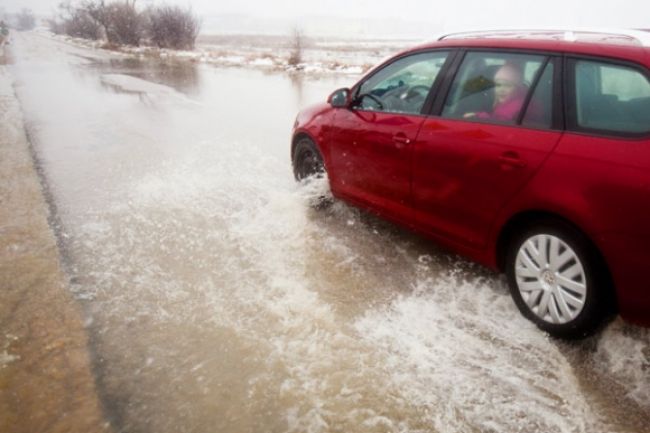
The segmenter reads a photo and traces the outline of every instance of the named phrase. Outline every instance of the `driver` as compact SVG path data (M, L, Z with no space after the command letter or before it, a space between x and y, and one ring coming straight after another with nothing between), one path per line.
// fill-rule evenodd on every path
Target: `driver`
M495 85L495 95L493 107L491 112L469 112L464 115L465 118L470 118L489 119L499 121L514 121L523 106L527 91L523 78L523 72L519 66L511 63L506 63L497 72L494 79Z

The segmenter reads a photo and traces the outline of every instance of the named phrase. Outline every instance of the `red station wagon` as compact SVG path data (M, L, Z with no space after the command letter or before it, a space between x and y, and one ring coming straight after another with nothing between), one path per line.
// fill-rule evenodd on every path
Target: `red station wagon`
M514 301L522 313L542 329L558 337L577 338L595 331L614 311L633 322L650 326L650 31L505 31L453 34L403 52L372 69L353 88L336 90L326 102L300 112L294 126L291 154L295 178L300 181L326 172L334 196L426 235L443 246L506 274Z

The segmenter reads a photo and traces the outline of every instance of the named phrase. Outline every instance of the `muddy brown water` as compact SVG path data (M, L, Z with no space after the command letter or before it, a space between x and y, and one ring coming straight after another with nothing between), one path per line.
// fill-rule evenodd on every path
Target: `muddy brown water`
M314 193L293 183L288 155L291 124L300 107L324 99L331 90L352 84L356 77L291 75L241 68L220 69L184 62L128 59L69 46L42 36L26 34L16 41L12 70L50 202L71 291L84 313L99 397L113 430L128 432L605 432L641 432L650 431L649 331L616 320L596 337L569 345L548 338L520 316L499 276L446 253L418 237L338 202L319 212L308 207Z
M0 47L0 204L0 317L0 431L13 433L91 431L104 431L109 427L104 418L97 394L88 351L88 336L84 328L81 308L68 291L62 271L55 237L48 223L48 211L25 132L20 106L15 96L11 77L5 64L11 64L11 57Z

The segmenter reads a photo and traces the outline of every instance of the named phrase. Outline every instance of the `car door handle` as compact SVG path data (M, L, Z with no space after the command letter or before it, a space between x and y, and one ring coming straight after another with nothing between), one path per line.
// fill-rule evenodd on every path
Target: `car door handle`
M520 159L519 155L515 152L505 152L499 156L499 162L503 165L505 165L518 168L522 168L526 166L526 163Z
M393 136L393 142L399 145L407 145L411 143L411 140L404 134L402 133L398 133Z

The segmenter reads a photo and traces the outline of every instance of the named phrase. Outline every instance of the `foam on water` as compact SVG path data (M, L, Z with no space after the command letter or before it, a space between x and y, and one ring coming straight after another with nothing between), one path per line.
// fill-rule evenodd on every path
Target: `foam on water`
M437 431L534 431L557 432L589 431L598 418L590 409L573 374L573 368L553 344L529 323L519 316L505 290L494 281L469 278L452 273L436 278L426 278L427 267L423 264L414 292L399 298L388 307L367 313L356 325L365 340L384 353L386 375L409 400L423 407Z
M625 324L619 319L605 330L598 344L597 351L594 358L597 369L603 374L614 379L625 391L626 395L638 403L641 407L645 408L650 418L650 330L635 327Z
M10 364L15 362L21 359L20 356L13 354L9 353L10 346L19 339L13 335L9 334L4 334L4 341L2 345L2 350L0 353L0 369L4 369L6 367Z
M280 398L286 398L289 431L327 431L336 427L362 425L369 430L406 431L414 429L410 422L377 412L364 394L391 395L391 408L399 407L403 413L418 413L418 423L436 431L476 430L481 431L536 431L561 432L588 431L599 422L581 393L571 365L557 347L517 313L508 294L498 281L474 278L460 271L432 278L431 256L419 256L413 265L412 293L403 295L385 307L371 309L356 321L346 321L319 296L323 282L312 279L305 272L312 242L322 242L320 249L336 256L337 264L349 265L355 260L355 249L311 221L305 207L323 192L323 183L313 183L301 189L288 188L285 181L278 182L274 168L283 165L270 159L255 162L256 148L237 145L251 152L237 152L237 164L229 154L228 165L250 164L263 170L243 171L256 176L239 176L235 189L229 172L218 165L194 175L183 170L163 175L175 187L169 192L166 184L146 177L130 200L164 208L205 210L216 204L205 200L210 191L220 191L225 205L227 240L255 271L250 275L236 263L237 285L226 290L206 287L205 297L217 313L211 318L217 325L236 329L238 334L263 349L269 372L283 366ZM348 226L358 226L357 237L373 237L376 233L354 213L339 204L327 211ZM253 389L271 386L276 379L262 375L255 378ZM181 160L177 167L189 167Z

